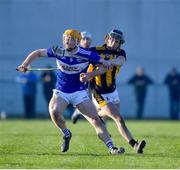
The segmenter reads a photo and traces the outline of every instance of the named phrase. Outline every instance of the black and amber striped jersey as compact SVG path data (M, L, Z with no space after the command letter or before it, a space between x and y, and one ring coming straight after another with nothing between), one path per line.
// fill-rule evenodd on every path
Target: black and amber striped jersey
M118 73L119 73L121 66L113 66L105 73L99 76L94 77L91 81L91 88L96 91L96 93L106 94L107 93L112 93L116 88L116 78ZM118 58L120 56L124 56L126 60L126 54L124 50L122 49L121 49L118 51L114 51L107 49L105 45L102 46L92 47L91 50L97 52L102 58L106 60L110 60ZM94 69L95 69L99 66L94 66L93 70Z

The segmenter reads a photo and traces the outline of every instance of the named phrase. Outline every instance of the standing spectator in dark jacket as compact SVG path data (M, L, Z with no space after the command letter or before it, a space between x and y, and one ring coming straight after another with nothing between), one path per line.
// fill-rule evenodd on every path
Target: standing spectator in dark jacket
M136 71L135 75L131 78L130 79L128 82L130 84L134 85L135 89L135 92L137 104L137 118L140 119L143 117L144 108L145 100L147 92L147 86L150 84L152 84L152 80L146 75L143 68L139 67L136 70Z
M36 108L35 110L36 104L36 94L37 86L36 88L37 82L37 76L32 72L27 71L27 72L23 74L19 77L18 78L17 80L22 84L23 92L24 109L25 111L25 118L35 118L36 114Z
M164 83L168 86L169 92L170 108L170 116L172 120L177 120L179 117L179 110L180 94L180 76L177 71L176 68L172 68L172 69L167 75L165 78Z
M49 102L51 98L53 93L53 89L55 88L56 80L56 76L54 72L52 71L44 71L43 73L42 71L41 78L41 79L43 87L43 93L48 107L49 103ZM52 67L48 65L47 68L51 68Z

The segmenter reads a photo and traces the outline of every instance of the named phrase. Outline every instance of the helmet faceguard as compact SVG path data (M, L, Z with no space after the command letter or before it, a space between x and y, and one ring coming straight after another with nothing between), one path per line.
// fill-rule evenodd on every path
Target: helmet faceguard
M112 37L113 38L120 40L121 45L122 44L125 43L124 36L123 37L123 32L119 31L121 30L113 29L108 35Z
M105 37L105 44L107 45L110 38L113 38L119 41L119 48L118 46L116 50L119 50L121 45L124 43L125 43L124 37L122 32L120 30L114 29L108 33ZM111 47L107 47L110 49L111 49Z

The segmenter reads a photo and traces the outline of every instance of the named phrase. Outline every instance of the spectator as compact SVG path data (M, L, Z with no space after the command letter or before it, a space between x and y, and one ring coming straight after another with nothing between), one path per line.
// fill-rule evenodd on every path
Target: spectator
M143 68L142 67L138 67L136 70L136 71L135 75L131 78L130 79L128 82L128 83L133 85L135 88L135 93L137 105L137 117L138 119L142 119L143 115L144 109L145 100L147 92L147 86L150 84L152 84L152 80L146 75Z
M27 71L26 73L20 75L20 77L18 77L18 82L22 83L23 100L24 106L25 118L29 119L31 118L35 118L36 114L36 94L37 86L36 88L37 80L37 76L32 72Z
M41 75L41 80L43 87L43 94L45 98L47 104L47 108L48 108L49 102L51 98L53 93L53 89L55 88L56 79L56 75L55 74L53 71L43 71ZM47 68L51 68L52 67L48 65Z
M170 108L170 116L171 120L178 120L179 116L179 110L180 94L180 76L177 71L176 68L172 68L172 69L166 76L164 82L168 87L169 92Z

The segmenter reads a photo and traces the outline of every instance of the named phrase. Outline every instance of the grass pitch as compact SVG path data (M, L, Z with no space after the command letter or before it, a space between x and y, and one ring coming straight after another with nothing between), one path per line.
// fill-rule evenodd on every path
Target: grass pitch
M146 139L147 144L143 155L137 155L119 134L116 127L113 122L108 122L108 128L115 145L125 147L126 153L120 156L118 155L114 156L109 154L108 151L104 145L97 137L93 128L85 121L79 122L75 125L70 122L66 123L71 130L73 135L71 142L70 149L67 153L61 153L59 147L62 137L59 133L58 129L56 129L50 120L34 120L30 121L22 120L6 120L4 121L0 121L0 168L50 168L58 169L63 168L93 169L100 168L104 169L127 168L131 169L134 168L163 168L161 169L169 168L180 169L180 122L162 121L126 121L126 123L136 139Z

